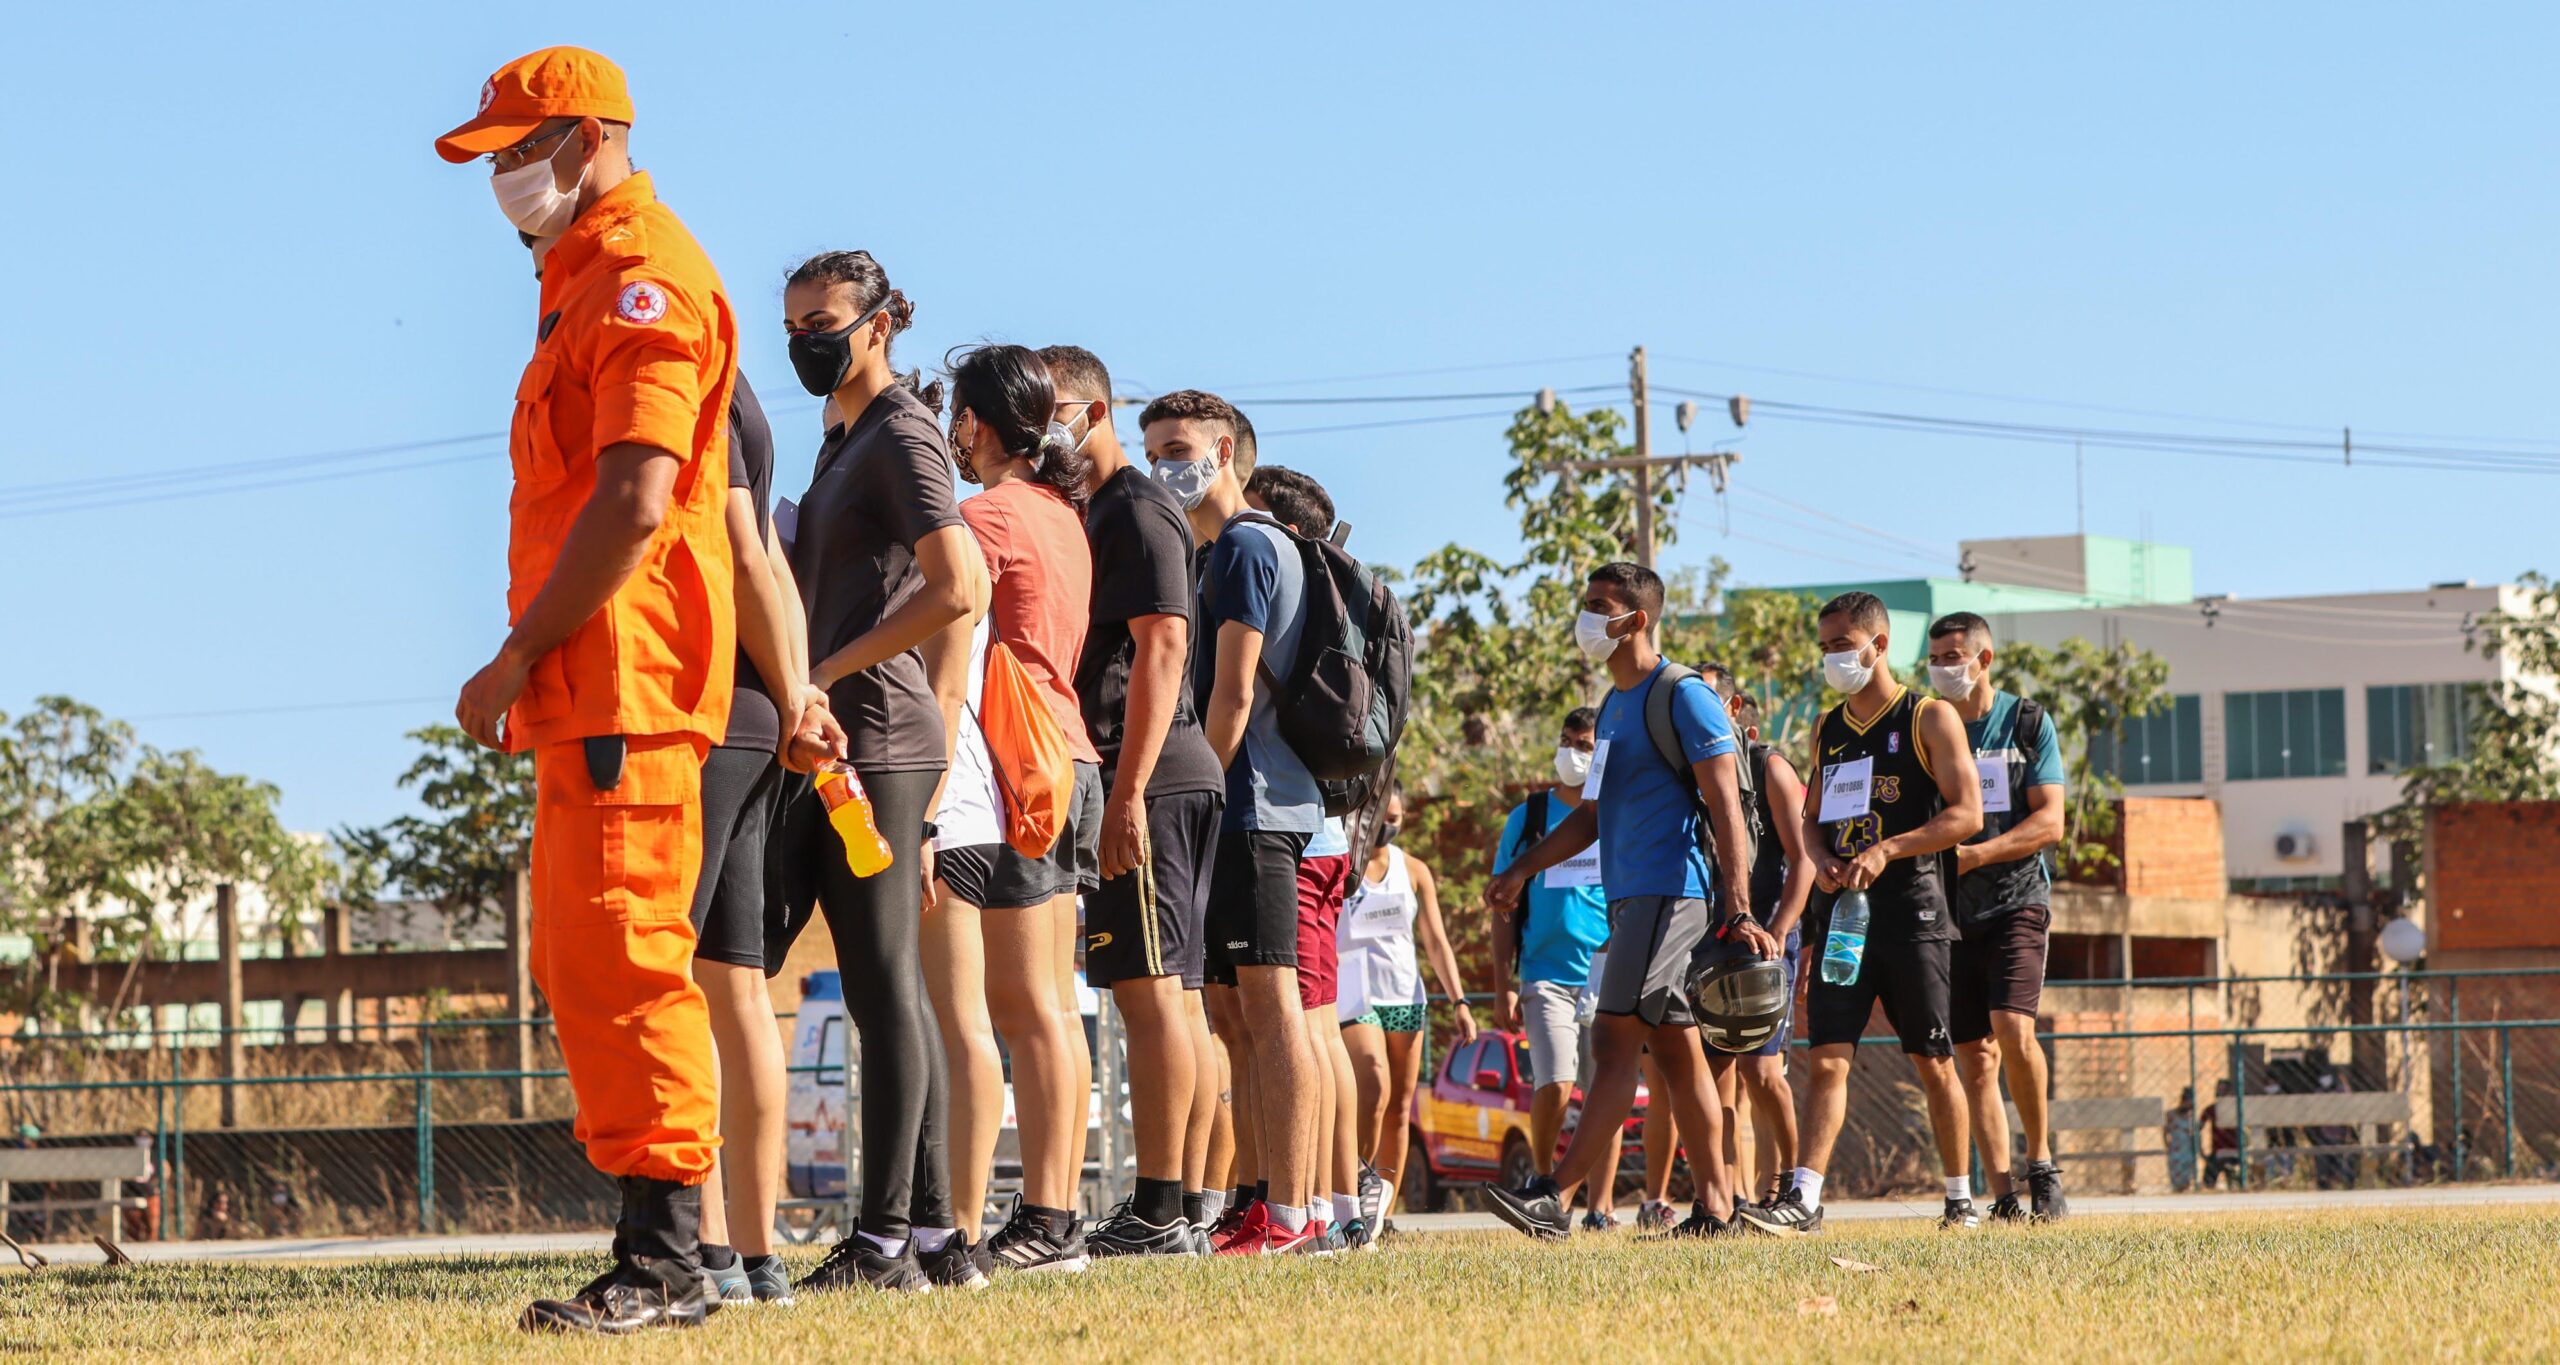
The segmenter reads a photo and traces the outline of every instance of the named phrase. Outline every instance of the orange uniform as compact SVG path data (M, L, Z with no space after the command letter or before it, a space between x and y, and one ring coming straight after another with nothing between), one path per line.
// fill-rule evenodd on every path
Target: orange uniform
M623 442L667 451L683 463L643 562L599 611L535 663L505 722L509 747L535 753L537 796L532 849L532 973L550 1004L578 1105L576 1133L605 1173L697 1184L709 1174L717 1141L717 1087L705 999L690 976L695 937L689 916L701 852L700 764L727 727L736 644L727 529L726 414L736 359L735 319L714 268L644 175L636 172L591 203L554 243L543 264L537 346L518 383L511 437L510 617L520 617L549 579L569 529L594 492L600 452ZM484 87L481 116L438 143L453 161L513 144L544 119L584 115L628 123L620 72L594 53L551 48L508 65ZM601 789L590 771L585 739L623 736L620 781Z

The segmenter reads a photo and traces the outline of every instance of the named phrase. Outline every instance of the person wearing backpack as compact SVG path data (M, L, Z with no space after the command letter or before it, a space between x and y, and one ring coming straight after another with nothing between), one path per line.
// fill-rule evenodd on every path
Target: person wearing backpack
M1523 1031L1529 1045L1533 1090L1530 1117L1530 1156L1539 1174L1551 1173L1572 1090L1591 1078L1580 1074L1591 1024L1580 1017L1579 1002L1594 964L1594 954L1608 937L1608 907L1601 885L1598 849L1595 844L1528 883L1516 910L1493 909L1492 949L1498 986L1494 1008L1496 1027ZM1564 716L1554 757L1554 781L1508 812L1490 870L1497 876L1509 870L1531 846L1563 824L1582 804L1582 791L1590 770L1599 712L1583 705ZM1592 1179L1585 1226L1594 1228L1611 1207L1616 1161L1610 1158Z
M1686 993L1693 957L1711 935L1773 959L1780 946L1750 913L1749 866L1734 733L1724 705L1704 680L1662 658L1654 634L1665 603L1662 579L1650 569L1623 561L1602 566L1589 577L1574 637L1587 657L1605 663L1613 689L1603 701L1584 803L1489 885L1488 900L1498 909L1517 908L1528 877L1559 865L1597 840L1612 925L1597 993L1593 1078L1574 1138L1554 1171L1519 1188L1487 1190L1497 1216L1533 1238L1559 1239L1571 1231L1560 1190L1592 1176L1632 1107L1640 1054L1650 1047L1669 1091L1650 1098L1674 1105L1697 1185L1697 1213L1674 1234L1699 1237L1736 1236L1734 1195L1723 1156L1723 1123ZM1658 708L1675 743L1668 757L1656 748L1652 719Z
M1184 505L1194 540L1203 548L1193 682L1206 737L1225 770L1227 795L1205 926L1211 1019L1232 1063L1237 1155L1267 1188L1215 1245L1224 1254L1298 1252L1314 1238L1309 1207L1318 1185L1311 1152L1315 1119L1313 1059L1298 990L1299 861L1325 821L1325 801L1317 779L1280 730L1281 684L1295 672L1307 623L1309 585L1295 535L1244 500L1253 457L1241 441L1242 416L1223 399L1194 389L1157 397L1140 414L1146 454L1160 482Z
M2064 835L2064 771L2056 725L2040 704L1993 686L1994 639L1988 622L1975 613L1958 611L1933 622L1929 635L1929 670L1932 687L1965 722L1982 785L1984 816L1981 832L1955 848L1954 916L1959 935L1951 956L1951 1038L1971 1110L1976 1144L1994 1198L1989 1217L1996 1222L2060 1220L2069 1213L2047 1123L2047 1066L2035 1031L2049 942L2051 885L2043 854ZM2019 1208L2000 1082L2005 1073L2027 1147L2029 1208Z

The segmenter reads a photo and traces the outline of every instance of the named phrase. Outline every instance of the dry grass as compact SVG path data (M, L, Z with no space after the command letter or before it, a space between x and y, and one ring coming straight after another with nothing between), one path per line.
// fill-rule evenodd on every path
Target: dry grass
M1686 1246L1635 1243L1624 1234L1543 1248L1502 1233L1417 1236L1377 1255L1322 1261L1109 1264L1078 1280L1010 1281L977 1295L811 1297L793 1308L725 1312L704 1330L624 1344L525 1340L510 1325L524 1299L569 1288L592 1268L576 1258L524 1258L281 1268L206 1265L0 1277L0 1356L316 1360L542 1358L755 1361L1018 1359L1048 1361L1271 1358L1376 1361L2034 1358L2038 1360L2548 1358L2560 1336L2560 1209L2081 1220L2064 1228L1948 1236L1914 1223L1846 1226L1821 1239ZM1834 1255L1883 1266L1873 1274L1840 1269Z

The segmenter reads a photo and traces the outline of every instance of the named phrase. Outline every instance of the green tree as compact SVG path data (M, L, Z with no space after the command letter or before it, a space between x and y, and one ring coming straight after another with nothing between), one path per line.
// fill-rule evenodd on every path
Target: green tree
M2000 686L2042 704L2055 724L2065 761L2065 834L2056 852L2059 865L2068 873L2095 874L2117 862L2107 843L2116 832L2122 785L2113 773L2095 770L2087 741L2091 735L2120 735L2123 722L2149 714L2165 704L2168 665L2156 655L2124 642L2107 649L2075 636L2052 648L2016 641L1997 646L1995 664Z
M398 780L400 787L415 790L428 816L402 816L377 827L341 829L336 837L349 871L340 888L352 902L363 903L390 887L436 903L465 934L483 933L494 927L496 910L510 893L516 867L529 853L534 800L533 764L530 754L496 752L480 746L453 725L435 725L408 733L422 751Z
M2521 608L2482 614L2467 627L2466 649L2513 664L2520 678L2481 685L2467 714L2465 753L2448 763L2414 766L2404 773L2401 802L2375 818L2382 836L2393 842L2413 846L2422 836L2427 807L2457 801L2560 801L2560 756L2555 755L2553 736L2560 733L2560 703L2550 692L2551 680L2560 676L2560 588L2538 571L2520 577Z

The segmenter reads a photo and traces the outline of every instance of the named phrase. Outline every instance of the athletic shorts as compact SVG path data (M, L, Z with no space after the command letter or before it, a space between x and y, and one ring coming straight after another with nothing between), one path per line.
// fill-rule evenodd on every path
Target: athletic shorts
M1704 899L1663 896L1632 896L1609 902L1610 933L1606 943L1607 961L1601 967L1597 1012L1604 1014L1639 1017L1650 1027L1691 1025L1694 1020L1685 996L1691 961L1708 932L1711 910Z
M1305 832L1259 831L1225 831L1219 837L1205 924L1207 980L1214 985L1236 986L1236 968L1248 966L1298 966L1298 865L1312 834Z
M1779 960L1784 976L1788 1010L1777 1031L1767 1043L1747 1054L1726 1053L1710 1046L1706 1052L1710 1058L1742 1055L1757 1056L1784 1056L1792 1034L1796 982L1799 966L1801 942L1798 934L1792 933L1783 942ZM1731 959L1756 959L1757 955L1740 941L1719 941L1711 935L1703 942L1696 964L1698 970Z
M1427 1021L1427 1004L1381 1004L1372 1006L1367 1015L1383 1031L1389 1033L1419 1033Z
M703 817L700 873L690 916L698 938L694 956L729 965L762 969L766 964L766 917L773 894L766 855L778 806L783 772L773 752L759 748L713 747L704 760L701 784Z
M1027 859L1001 842L940 849L935 854L935 875L956 898L983 909L1008 910L1044 906L1057 894L1054 867L1048 859Z
M1529 1043L1533 1088L1543 1088L1556 1084L1576 1085L1581 1077L1582 1035L1588 1030L1579 1018L1578 1007L1582 988L1553 981L1534 981L1523 984L1520 996L1521 1027Z
M1302 1010L1332 1007L1338 999L1339 948L1337 932L1340 914L1348 893L1351 873L1348 853L1301 859L1297 874L1297 981Z
M1075 778L1066 815L1068 821L1046 855L1036 859L1026 857L1004 843L980 846L992 850L992 866L985 880L986 894L1002 898L993 902L971 901L985 908L1021 908L1045 902L1059 894L1093 890L1099 886L1098 842L1104 801L1097 764L1073 763ZM961 892L960 883L952 882L953 891Z
M1880 1002L1906 1054L1944 1058L1952 1055L1950 1011L1951 941L1885 942L1869 941L1856 982L1835 986L1816 975L1809 988L1806 1010L1811 1045L1855 1044L1865 1032L1873 1007Z
M1970 926L1967 937L1955 942L1951 956L1951 1038L1958 1045L1991 1037L1993 1011L2008 1011L2034 1018L2038 1013L2047 960L2050 920L2049 907L2028 905Z
M1200 989L1204 973L1203 935L1224 802L1223 793L1207 791L1174 794L1147 800L1147 864L1119 877L1105 880L1087 897L1085 907L1085 967L1089 983L1096 987L1161 976L1179 976L1185 989Z

